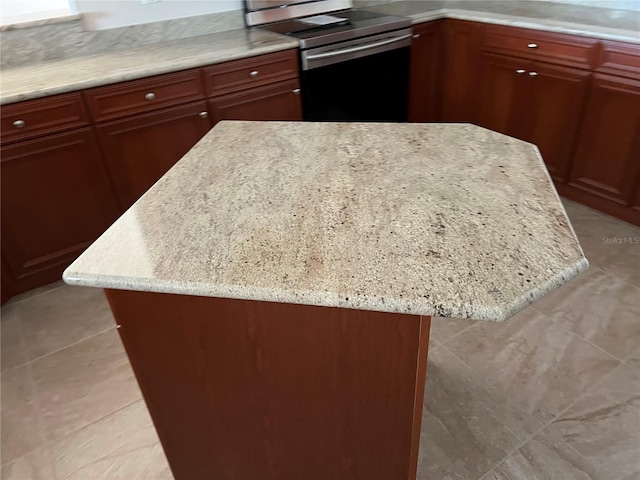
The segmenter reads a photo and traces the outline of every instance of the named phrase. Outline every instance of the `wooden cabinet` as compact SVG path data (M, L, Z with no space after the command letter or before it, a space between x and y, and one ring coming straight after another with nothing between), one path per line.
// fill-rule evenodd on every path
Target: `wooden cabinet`
M486 128L511 136L520 137L524 134L526 119L524 110L527 102L526 93L531 83L527 77L527 70L530 66L530 62L503 56L490 54L482 54L481 87L479 91L478 108L475 119L476 123Z
M537 62L533 62L525 77L529 84L527 91L528 103L524 111L526 122L522 133L518 133L517 137L537 145L552 178L557 182L565 183L567 179L582 117L591 75L588 71Z
M443 44L442 33L444 21L436 21L415 26L411 50L411 63L409 89L409 103L408 114L410 122L434 122L439 120L440 114L440 104L439 100L440 86L440 73L442 62Z
M289 80L264 87L254 88L247 92L240 92L221 96L209 101L214 123L223 120L274 120L291 121L302 120L302 110L298 80Z
M480 52L483 30L483 25L476 22L471 22L456 20L447 20L444 29L444 39L445 59L444 64L441 119L446 122L472 122L476 113L479 84L480 58Z
M297 49L228 62L202 69L195 69L162 75L4 106L0 114L2 122L2 302L11 296L60 279L63 270L127 208L131 205L201 139L216 121L223 119L266 120L302 120L298 78Z
M533 143L538 146L553 180L564 182L567 177L574 145L576 140L590 75L588 71L491 54L483 54L482 85L476 121L479 125Z
M286 120L293 121L302 120L302 108L300 93L297 50L290 50L252 58L244 59L213 66L203 70L205 80L207 95L212 97L208 102L212 113L214 124L221 120Z
M19 293L60 279L63 270L77 255L100 235L116 219L120 212L96 141L91 128L80 128L72 131L4 146L2 150L1 171L2 206L1 214L3 272L8 271L13 293Z
M120 206L124 210L128 208L197 143L212 126L206 106L206 102L200 101L151 113L139 115L99 125L96 129L114 182Z
M581 192L566 190L567 195L591 206L633 222L640 224L640 216L638 210L629 208L638 200L638 175L640 175L640 79L626 78L596 73L584 115L584 119L568 184Z

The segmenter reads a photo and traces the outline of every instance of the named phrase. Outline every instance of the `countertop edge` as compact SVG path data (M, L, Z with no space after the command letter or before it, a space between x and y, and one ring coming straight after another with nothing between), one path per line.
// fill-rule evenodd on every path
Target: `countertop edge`
M438 10L410 15L413 25L424 23L435 20L448 18L461 20L474 21L490 24L532 29L537 30L608 40L618 41L627 43L640 44L640 30L637 32L576 23L572 23L550 19L538 19L520 16L470 10L444 8Z
M68 285L121 290L236 299L269 302L299 304L316 306L428 316L432 316L501 322L506 320L545 295L564 284L588 268L589 262L584 256L578 262L557 274L540 286L529 291L524 295L504 305L464 309L456 306L440 306L381 298L344 297L332 292L316 292L284 290L273 288L259 288L234 285L214 286L210 284L141 278L86 274L81 274L70 271L68 267L63 274L63 279Z

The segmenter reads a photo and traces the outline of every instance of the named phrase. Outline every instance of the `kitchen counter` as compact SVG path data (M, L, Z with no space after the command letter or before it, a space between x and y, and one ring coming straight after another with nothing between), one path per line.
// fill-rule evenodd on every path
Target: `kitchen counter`
M241 29L142 46L130 49L45 62L2 70L0 78L0 104L4 104L129 80L135 79L269 53L298 47L297 40L266 31Z
M444 18L450 18L549 31L633 43L640 43L640 12L636 11L622 10L530 0L448 0L444 2L436 0L406 0L368 7L365 9L387 14L412 17L414 24Z
M88 56L83 56L4 69L0 78L0 105L30 99L191 68L298 47L297 40L265 31L241 29ZM449 1L445 9L443 2L435 0L395 2L377 6L369 6L365 9L391 14L411 17L417 23L443 18L454 18L560 32L628 42L640 43L640 12L626 11L534 1Z
M107 288L231 298L421 315L503 321L585 269L588 264L535 146L476 126L464 124L365 124L258 122L221 122L64 272L68 284Z

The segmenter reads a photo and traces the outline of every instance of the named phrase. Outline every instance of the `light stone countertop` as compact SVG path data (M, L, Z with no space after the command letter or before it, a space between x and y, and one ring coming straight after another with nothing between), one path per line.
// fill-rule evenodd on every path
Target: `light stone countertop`
M299 48L297 40L266 31L239 29L167 42L153 44L130 49L39 63L19 67L3 69L0 76L0 104L5 104L88 88L177 71L288 49Z
M298 47L298 40L265 31L240 29L112 52L33 64L20 67L3 69L0 76L0 105L170 72ZM640 43L640 12L626 11L525 0L448 1L445 8L440 0L406 0L375 6L365 6L369 10L409 17L416 23L443 18L454 18L545 30L636 43Z
M444 18L450 18L562 33L633 43L640 43L640 11L620 10L597 7L531 0L449 0L445 3L439 0L405 0L379 5L366 7L366 9L383 13L408 17L412 18L414 24Z
M64 281L73 285L306 304L345 308L502 321L587 268L588 264L535 145L468 124L421 124L266 122L220 122L204 138L64 272Z

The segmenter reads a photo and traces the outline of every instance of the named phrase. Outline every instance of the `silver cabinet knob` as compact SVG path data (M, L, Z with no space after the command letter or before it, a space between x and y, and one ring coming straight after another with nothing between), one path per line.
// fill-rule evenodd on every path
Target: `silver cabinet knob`
M260 73L256 70L252 71L248 74L252 77L255 77Z
M208 112L204 111L200 112L199 112L198 116L201 118L207 118L208 116Z
M526 71L523 69L518 69L517 68L516 73L520 75L525 73Z
M25 125L25 121L20 119L19 120L15 120L13 123L13 126L17 128L23 128Z
M530 43L526 46L531 49L535 49L539 47L538 46L536 43Z
M147 101L151 101L155 99L156 97L156 95L152 92L148 92L150 93L145 94L145 98Z
M415 34L414 33L413 38L416 39L420 38L420 34Z
M301 88L297 88L292 91L292 92L297 95L299 95L301 90L299 89Z
M534 71L530 71L532 72L529 72L529 76L534 77L538 75L538 73Z

